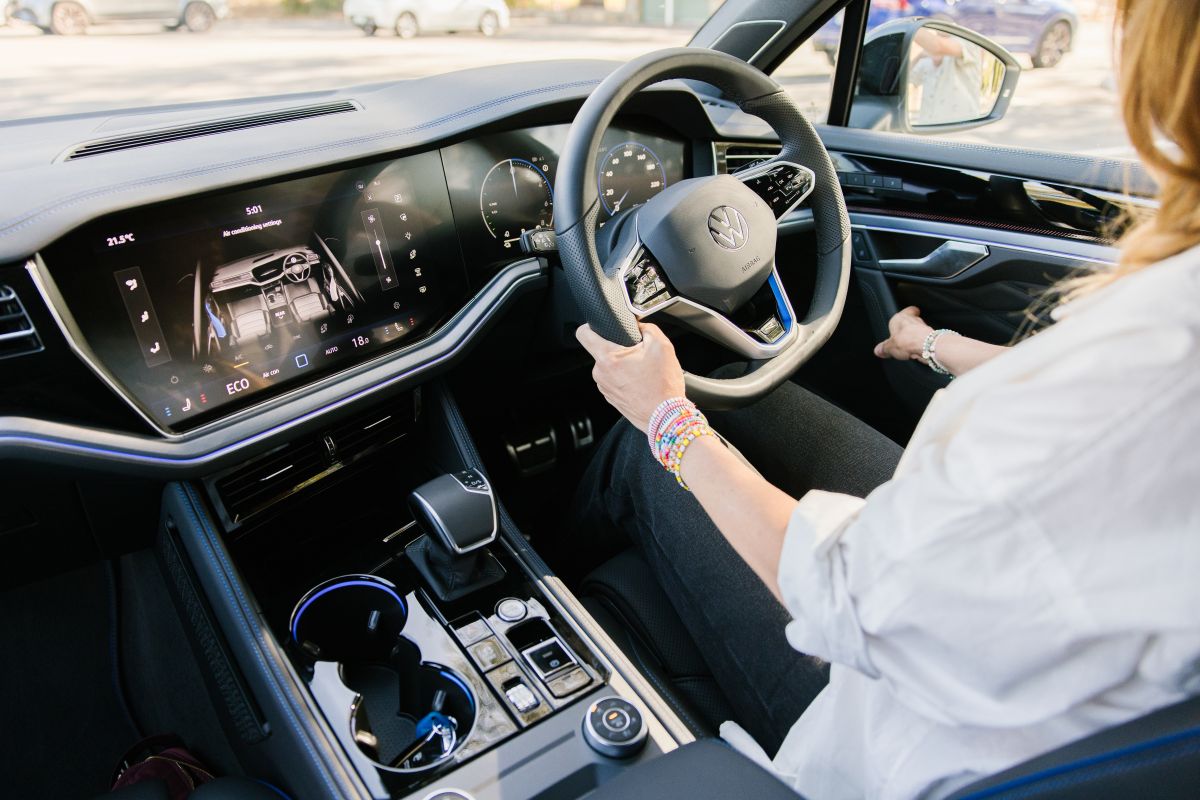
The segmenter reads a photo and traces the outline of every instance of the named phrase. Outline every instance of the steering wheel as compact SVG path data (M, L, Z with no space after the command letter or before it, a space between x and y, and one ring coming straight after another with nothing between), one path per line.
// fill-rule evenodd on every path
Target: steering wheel
M688 397L704 407L721 409L745 406L775 389L827 342L842 315L850 274L849 219L833 165L815 130L790 97L773 79L733 56L700 48L673 48L638 57L613 72L597 86L574 119L561 154L555 190L555 226L559 252L570 289L594 332L625 347L640 342L638 320L658 312L722 345L751 364L744 375L719 379L684 373ZM643 87L668 79L694 79L717 86L744 111L765 120L778 135L783 148L778 156L741 173L687 179L668 187L622 219L612 250L603 264L595 242L599 209L596 163L602 137L620 106ZM810 193L816 233L815 286L811 303L801 317L796 315L774 264L778 221Z
M293 283L302 283L308 280L311 275L312 268L305 254L299 252L288 255L284 260L284 273L288 280Z

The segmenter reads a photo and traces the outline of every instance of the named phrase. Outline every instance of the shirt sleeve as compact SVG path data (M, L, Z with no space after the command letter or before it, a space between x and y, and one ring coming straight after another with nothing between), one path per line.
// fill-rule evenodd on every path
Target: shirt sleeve
M786 632L792 646L886 683L899 701L933 720L955 725L1022 726L1045 720L1122 682L1136 669L1149 630L1115 624L1113 615L1096 613L1099 598L1110 605L1124 570L1113 549L1098 552L1101 541L1130 541L1129 530L1097 493L1096 472L1118 474L1148 428L1145 421L1170 374L1130 369L1105 373L1102 359L1144 364L1148 360L1125 349L1164 354L1172 342L1131 339L1107 343L1088 363L1060 363L1045 373L1023 372L1020 380L989 386L957 421L951 436L915 444L905 456L905 469L864 500L812 491L798 503L789 521L777 576L782 598L793 618Z

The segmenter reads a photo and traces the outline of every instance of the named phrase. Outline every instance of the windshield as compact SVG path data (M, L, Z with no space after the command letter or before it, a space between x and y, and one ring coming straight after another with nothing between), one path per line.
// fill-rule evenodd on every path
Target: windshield
M653 50L686 44L700 25L722 2L716 0L413 0L184 0L0 0L6 24L0 25L0 47L4 54L4 80L0 82L0 120L127 108L319 91L511 62L574 58L622 61Z

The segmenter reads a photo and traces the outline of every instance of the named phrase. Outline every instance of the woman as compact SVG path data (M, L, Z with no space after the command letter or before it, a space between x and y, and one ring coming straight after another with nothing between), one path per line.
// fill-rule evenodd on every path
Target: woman
M1071 286L1056 325L1008 350L929 329L912 308L898 314L876 355L919 360L961 376L933 401L904 452L864 425L790 384L750 409L706 419L684 402L681 372L668 339L648 324L640 345L621 349L582 327L577 336L597 361L593 374L604 396L629 420L606 440L581 491L583 517L626 530L635 539L740 716L721 733L738 748L771 765L802 794L815 798L944 796L969 782L1067 742L1200 692L1200 319L1200 39L1194 32L1200 0L1121 0L1118 12L1123 113L1133 144L1160 182L1162 211L1124 237L1119 266ZM709 433L715 428L747 455L757 472Z

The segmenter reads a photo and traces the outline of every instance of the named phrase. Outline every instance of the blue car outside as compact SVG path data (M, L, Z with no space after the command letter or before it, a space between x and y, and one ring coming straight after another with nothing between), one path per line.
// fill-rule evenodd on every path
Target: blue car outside
M990 38L1014 53L1029 54L1034 67L1054 67L1072 47L1079 20L1071 0L871 0L868 22L868 30L898 18L921 16L945 20L965 27ZM816 49L834 60L841 36L841 19L840 15L818 31L813 40Z

